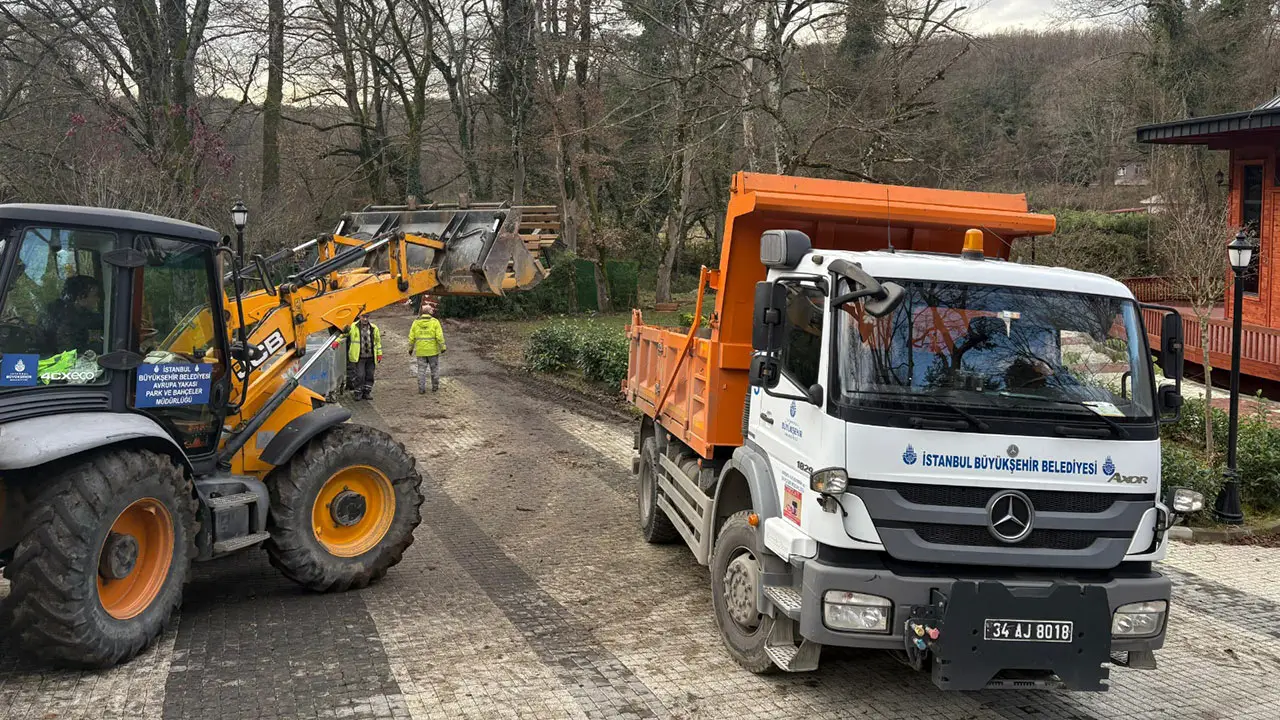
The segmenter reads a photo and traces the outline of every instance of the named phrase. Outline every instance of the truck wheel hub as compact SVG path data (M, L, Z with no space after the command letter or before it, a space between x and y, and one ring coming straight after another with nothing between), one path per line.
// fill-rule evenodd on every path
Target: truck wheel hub
M743 552L734 558L727 567L724 578L724 592L726 606L730 616L738 625L748 629L753 629L759 625L760 617L757 606L756 595L759 582L759 564L749 552Z
M99 560L99 573L105 580L119 580L128 576L134 569L137 563L139 554L139 543L133 535L111 532L105 542Z
M343 490L333 500L330 507L330 513L333 520L338 526L347 527L354 526L364 518L367 507L366 499L363 495L349 490Z

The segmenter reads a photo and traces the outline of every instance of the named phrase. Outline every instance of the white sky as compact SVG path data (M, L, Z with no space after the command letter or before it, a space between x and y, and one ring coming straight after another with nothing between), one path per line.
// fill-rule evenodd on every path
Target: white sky
M1054 0L984 0L972 0L963 3L970 8L965 14L968 29L979 34L1013 29L1044 30L1061 26L1052 16L1057 4Z

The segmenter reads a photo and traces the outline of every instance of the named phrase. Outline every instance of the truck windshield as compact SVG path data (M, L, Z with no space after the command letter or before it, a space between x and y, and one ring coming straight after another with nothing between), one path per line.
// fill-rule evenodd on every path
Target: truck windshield
M1122 298L1024 288L897 279L907 292L903 303L887 317L871 318L855 302L843 307L839 324L839 397L844 404L859 406L942 404L961 405L975 413L1077 415L1090 412L1117 422L1151 421L1154 417L1150 365L1136 303Z

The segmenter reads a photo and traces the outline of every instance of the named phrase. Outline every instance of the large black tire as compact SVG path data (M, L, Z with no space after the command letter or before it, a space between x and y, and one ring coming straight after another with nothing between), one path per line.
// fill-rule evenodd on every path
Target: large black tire
M731 563L741 555L746 554L758 561L761 551L758 531L748 523L752 510L737 512L726 520L717 536L709 567L711 578L714 615L722 640L733 659L746 669L757 674L769 674L777 669L765 651L766 644L773 627L774 618L756 613L754 628L748 628L733 618L730 612L726 577ZM749 588L750 598L753 603L757 589ZM740 593L742 588L733 588Z
M657 500L658 488L657 473L660 472L655 438L647 437L642 444L637 479L637 490L639 521L643 536L646 541L653 544L667 544L679 539L680 535L666 513L658 507Z
M31 500L13 560L5 569L5 577L12 583L6 611L18 649L32 658L62 666L85 668L106 668L128 660L149 646L169 623L182 598L183 586L189 577L191 560L195 555L196 506L190 483L170 457L143 450L111 450L98 453L53 472L51 477L31 479L43 487L27 487ZM166 574L154 597L134 616L122 620L108 613L99 594L99 558L110 529L124 511L139 502L163 505L168 517L156 509L150 512L163 526L172 528L172 548Z
M383 577L388 569L401 561L404 552L413 542L413 531L421 522L421 476L416 468L416 461L403 445L379 430L355 424L344 424L328 430L312 440L285 465L273 472L268 483L271 496L270 537L265 546L272 564L289 578L315 591L332 592L363 588ZM313 529L313 508L322 488L338 472L354 466L367 466L379 471L389 480L394 496L394 506L389 525L377 544L357 556L338 556L326 548Z

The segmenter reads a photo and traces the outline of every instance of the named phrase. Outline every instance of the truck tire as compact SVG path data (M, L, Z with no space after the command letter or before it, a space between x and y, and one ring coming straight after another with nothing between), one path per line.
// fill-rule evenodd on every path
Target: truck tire
M641 448L637 490L639 517L642 534L646 542L653 544L667 544L676 541L680 536L674 525L657 503L658 483L657 474L659 470L657 448L655 438L649 437L644 440Z
M342 424L320 434L270 476L271 511L268 523L270 536L265 545L271 563L287 577L314 591L327 592L367 587L400 561L404 552L413 542L413 530L421 523L421 479L414 457L386 433L362 425Z
M13 559L4 572L11 585L7 613L18 649L35 659L61 666L84 668L108 668L129 659L148 647L167 626L179 605L195 554L196 506L190 481L169 457L144 450L117 449L96 453L54 472L33 496Z
M709 567L711 579L714 614L721 637L732 658L751 673L766 674L776 671L776 667L766 652L766 644L773 627L774 618L758 613L754 605L762 570L758 558L760 544L757 529L749 524L748 519L753 511L745 510L728 517L717 536Z

